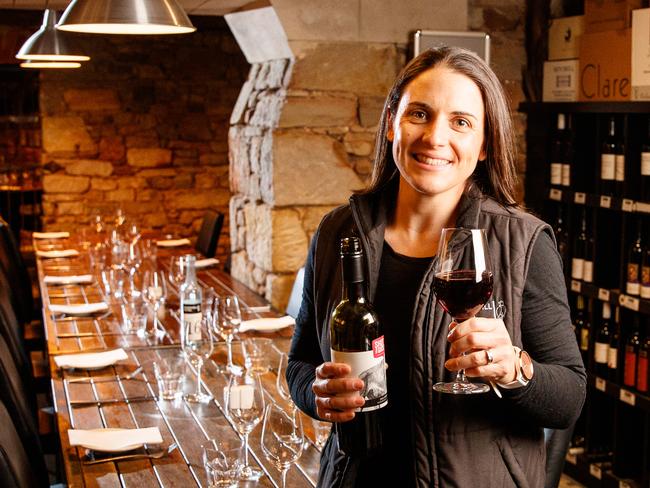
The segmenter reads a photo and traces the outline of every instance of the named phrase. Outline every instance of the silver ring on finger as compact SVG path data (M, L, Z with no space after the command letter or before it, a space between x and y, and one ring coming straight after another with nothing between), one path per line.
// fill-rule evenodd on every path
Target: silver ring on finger
M494 361L494 357L490 349L487 349L485 350L487 363L485 364L492 364Z

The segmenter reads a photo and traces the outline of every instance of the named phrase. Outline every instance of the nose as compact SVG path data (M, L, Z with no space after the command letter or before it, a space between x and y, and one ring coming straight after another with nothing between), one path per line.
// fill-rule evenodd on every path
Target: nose
M449 138L449 127L447 121L443 119L444 118L439 116L431 119L431 120L426 126L422 139L432 146L438 146L447 145Z

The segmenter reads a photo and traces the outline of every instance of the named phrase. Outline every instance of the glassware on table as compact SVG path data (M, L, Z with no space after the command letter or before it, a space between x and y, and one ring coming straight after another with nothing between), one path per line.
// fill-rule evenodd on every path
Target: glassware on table
M106 301L118 301L122 299L124 295L126 276L125 272L121 269L117 269L109 267L103 269L100 273L103 286L103 290Z
M145 304L142 300L136 299L127 300L125 299L120 306L122 314L122 325L125 332L130 333L134 333L140 336L143 336L145 330L147 318L147 312Z
M238 486L238 482L240 478L242 451L241 445L237 442L219 438L220 439L211 439L201 446L203 463L206 473L208 488L234 488Z
M484 229L444 228L441 235L434 272L433 290L439 303L451 315L454 322L459 323L475 316L491 296L493 285L493 274ZM453 383L440 382L434 385L434 390L442 393L463 394L483 393L489 391L489 384L468 382L464 370L459 370Z
M265 409L261 440L261 448L268 460L272 462L281 474L282 488L286 488L286 478L289 467L300 458L304 444L304 438L301 418L295 409L290 415L275 404L270 404Z
M271 356L273 353L273 341L269 338L246 338L241 341L242 351L244 359L244 365L247 371L257 374L263 374L268 372L271 367Z
M147 269L144 273L142 284L142 293L143 299L153 308L153 319L157 328L158 322L164 318L165 314L165 303L167 295L167 284L164 275L161 271L154 269ZM165 329L161 325L161 330Z
M170 283L174 285L176 288L180 288L180 286L184 283L185 279L185 273L186 269L185 258L184 256L172 256L170 259L170 263L168 275Z
M201 391L201 372L204 360L208 359L213 352L214 344L213 330L210 323L203 316L200 321L196 321L188 322L189 326L184 327L184 334L183 349L189 361L196 367L197 373L197 383L196 392L185 395L185 399L189 402L196 403L204 403L208 401L213 397L209 394Z
M288 402L290 402L295 410L295 406L293 403L288 385L286 378L286 371L288 363L288 355L285 353L281 353L280 355L277 373L276 382L276 387L277 391L281 398L282 398Z
M174 354L170 356L165 356L155 360L153 364L154 372L158 388L159 398L165 400L174 400L182 396L182 389L186 373L186 364L184 356L180 354Z
M227 363L226 368L230 373L237 374L241 374L241 368L233 364L232 357L232 341L235 335L239 330L241 323L241 313L237 296L233 295L229 295L219 298L218 329L220 335L225 338L227 349Z
M242 447L244 452L244 462L241 469L241 479L248 480L257 480L262 476L262 472L250 466L248 456L249 434L261 420L264 412L264 394L258 376L247 374L238 375L232 374L229 379L228 385L224 388L224 403L226 416L234 425L236 429L243 437Z
M316 419L311 419L314 433L314 443L316 447L320 450L323 448L330 434L332 424L328 422L320 421Z

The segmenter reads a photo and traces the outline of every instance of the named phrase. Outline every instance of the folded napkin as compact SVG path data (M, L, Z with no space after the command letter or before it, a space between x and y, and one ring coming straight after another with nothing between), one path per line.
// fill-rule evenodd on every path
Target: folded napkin
M163 442L161 434L157 426L148 428L130 429L106 428L85 430L81 429L68 429L69 442L71 446L81 446L90 449L107 452L115 452L124 451L137 448L145 444L159 444Z
M160 240L156 241L156 244L160 247L176 247L180 246L189 245L191 244L190 240L186 238L181 238L183 239L178 239Z
M51 304L49 307L52 313L71 315L89 315L94 313L103 312L108 310L108 305L104 302L93 302L95 303L72 304Z
M70 236L69 232L33 232L32 237L36 239L48 239L67 238Z
M294 318L288 315L280 318L262 318L244 321L242 322L239 330L240 332L253 331L275 331L295 324Z
M58 368L96 369L112 365L118 361L127 359L129 355L121 348L103 352L60 355L53 358Z
M67 249L65 250L53 250L49 251L37 250L36 253L37 256L43 258L58 258L78 256L79 252L73 249Z
M218 264L219 260L215 258L207 258L205 259L196 260L195 263L195 268L199 269L207 267Z
M87 274L85 275L79 275L57 276L45 276L43 280L44 284L59 284L63 285L68 284L82 284L91 283L93 279L92 275Z

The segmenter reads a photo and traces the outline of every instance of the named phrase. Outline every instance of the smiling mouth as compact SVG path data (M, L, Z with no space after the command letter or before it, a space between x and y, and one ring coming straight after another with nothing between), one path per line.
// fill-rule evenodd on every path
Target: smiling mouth
M432 158L426 156L421 154L413 154L414 159L420 163L430 166L440 167L450 165L451 161L446 159Z

